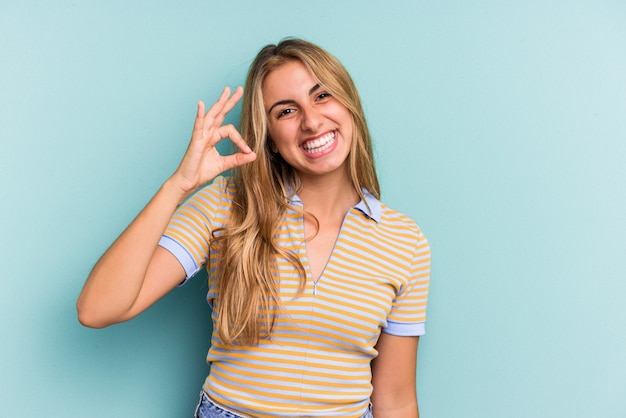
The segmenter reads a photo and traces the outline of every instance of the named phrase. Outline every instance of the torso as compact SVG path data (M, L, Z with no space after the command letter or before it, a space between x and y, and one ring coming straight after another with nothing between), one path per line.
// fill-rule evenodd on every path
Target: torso
M298 194L303 204L305 212L304 221L304 228L306 244L306 251L311 279L316 283L323 274L332 254L346 216L350 208L358 204L361 199L349 181L346 172L340 174L329 184L307 188L303 181L303 185ZM319 226L314 218L319 222Z
M319 229L316 235L317 225L314 220L309 216L305 216L305 223L306 249L307 256L311 277L315 283L323 273L325 268L328 263L343 223L344 217L340 219L329 220L325 219L320 221Z
M211 372L204 385L204 391L217 401L231 408L262 417L322 416L327 417L359 417L367 407L371 390L370 361L377 355L374 347L382 328L393 326L402 336L414 331L423 320L428 276L421 270L429 268L429 249L417 226L408 217L381 205L377 200L370 199L368 208L363 202L343 212L338 208L334 217L324 217L319 234L304 246L305 235L316 231L316 222L302 219L303 204L296 203L286 211L277 231L276 240L286 251L296 255L312 278L322 277L316 285L309 278L300 294L301 279L297 266L285 257L279 256L273 270L280 281L280 298L286 312L277 316L272 338L262 340L257 347L225 346L214 333L207 360L211 365ZM167 231L165 245L171 241L172 251L182 247L180 262L186 265L186 272L205 263L209 268L207 300L214 301L220 286L215 261L220 254L216 247L207 246L208 253L200 253L199 258L192 260L183 257L209 241L211 231L224 226L224 221L231 208L233 191L226 188L225 180L218 180L200 191L180 208ZM423 265L418 271L412 262L423 258ZM213 310L212 315L214 323L218 318ZM346 385L336 385L341 380ZM209 229L203 221L208 220Z

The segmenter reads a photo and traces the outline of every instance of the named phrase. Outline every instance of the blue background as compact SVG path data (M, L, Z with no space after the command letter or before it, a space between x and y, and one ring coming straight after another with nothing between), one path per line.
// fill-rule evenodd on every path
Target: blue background
M134 321L102 330L83 329L76 320L74 302L92 265L173 171L187 146L197 100L214 101L224 85L240 85L257 49L291 34L323 45L345 63L361 91L375 142L384 202L416 219L432 242L433 265L427 334L421 341L417 385L423 418L582 417L625 417L626 371L626 244L626 3L622 1L400 1L382 2L340 1L291 2L277 1L34 1L0 0L0 214L2 222L0 329L0 417L65 417L190 417L208 367L203 361L210 338L209 311L203 299L207 284L200 278L173 292Z

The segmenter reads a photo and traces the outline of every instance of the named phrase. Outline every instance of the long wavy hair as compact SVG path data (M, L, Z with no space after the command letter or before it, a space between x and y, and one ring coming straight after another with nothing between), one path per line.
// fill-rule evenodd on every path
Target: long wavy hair
M268 135L267 120L262 91L263 81L268 74L288 62L299 61L305 65L317 81L351 113L353 124L353 136L348 161L349 174L354 188L363 200L362 187L378 199L380 194L373 156L372 144L358 92L350 75L341 63L327 51L304 40L288 38L275 45L269 45L262 48L251 65L246 79L239 132L258 156L254 162L237 168L231 177L235 190L229 221L226 226L213 236L219 252L217 264L218 290L214 305L217 321L215 325L220 341L225 344L257 345L261 339L270 337L276 314L281 309L278 291L278 279L272 266L278 255L284 257L295 265L300 275L300 294L306 284L306 274L298 258L278 245L274 239L281 219L290 206L288 192L300 190L299 180L293 168L272 150Z

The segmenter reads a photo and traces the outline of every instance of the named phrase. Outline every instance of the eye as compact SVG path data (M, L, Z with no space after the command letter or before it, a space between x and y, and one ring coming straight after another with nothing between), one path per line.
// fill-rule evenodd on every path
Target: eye
M316 99L317 101L321 101L329 98L333 96L329 93L324 91L318 95L317 95Z
M294 113L296 109L292 108L286 108L279 111L276 116L279 119L290 115Z

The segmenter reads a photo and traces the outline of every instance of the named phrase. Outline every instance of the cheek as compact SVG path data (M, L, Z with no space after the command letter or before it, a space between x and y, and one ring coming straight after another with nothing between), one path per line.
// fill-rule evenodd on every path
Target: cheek
M284 123L287 122L282 120L280 124L275 124L272 126L268 126L268 130L269 136L275 144L279 145L283 143L290 143L295 137L295 133L294 124L290 123Z
M343 119L342 125L343 127L342 132L346 138L346 139L351 140L355 129L354 123L350 114L347 114Z
M270 125L268 125L268 136L272 141L274 143L279 142L282 135L280 129L278 129L274 126Z
M268 139L268 145L272 153L284 154L286 150L286 145L289 141L287 139L288 137L284 131L284 129L279 129L273 128L275 129L268 129L269 138Z
M334 112L335 119L344 129L344 131L352 131L354 128L354 124L352 116L350 112L343 105L339 104L338 105Z

